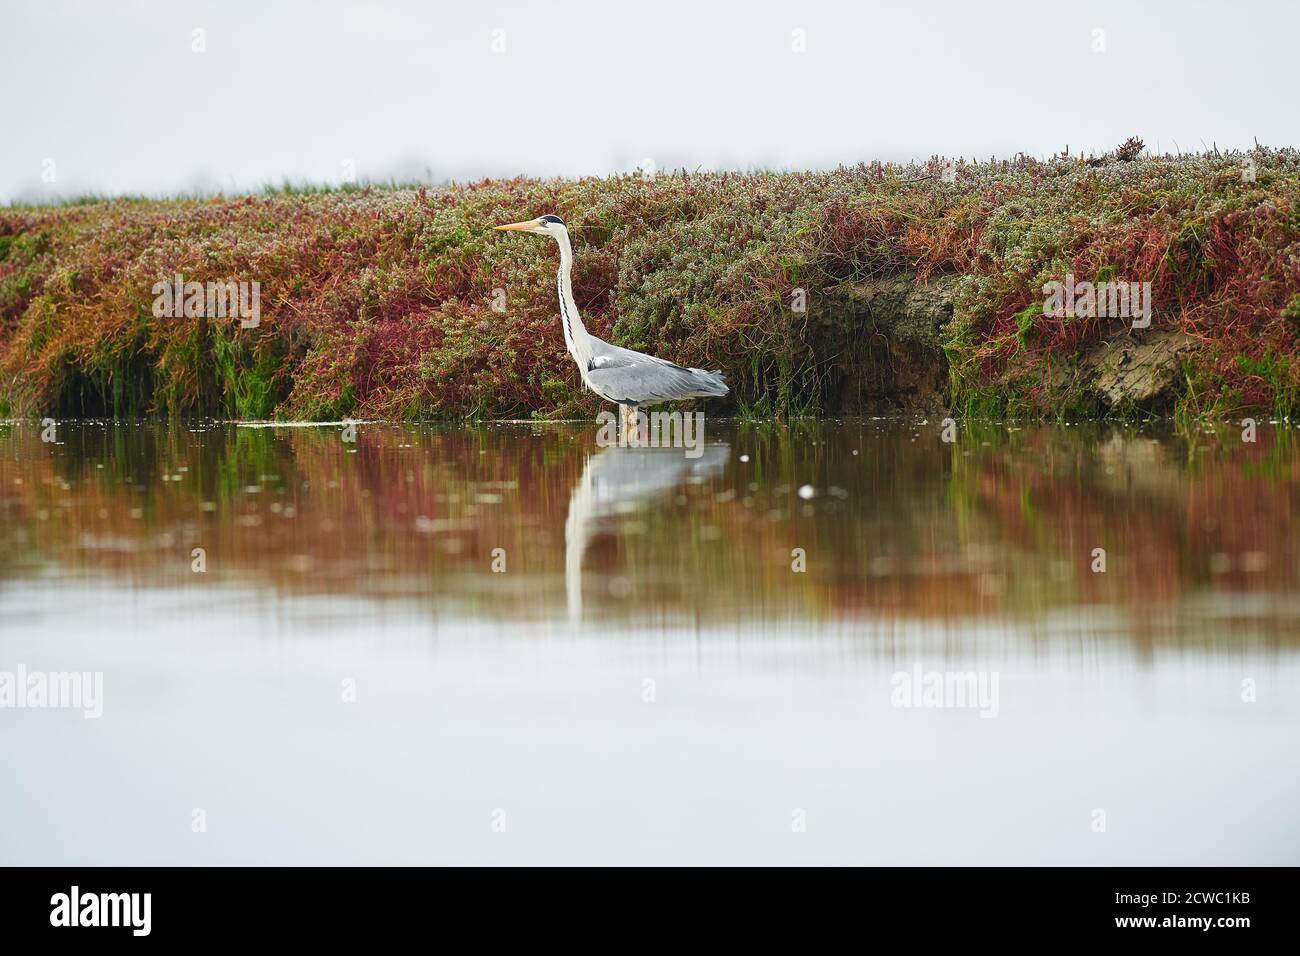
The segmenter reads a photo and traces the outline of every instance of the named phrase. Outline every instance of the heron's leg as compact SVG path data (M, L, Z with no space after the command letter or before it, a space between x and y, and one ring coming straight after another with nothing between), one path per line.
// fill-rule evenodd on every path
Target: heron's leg
M633 447L639 447L640 439L637 416L638 407L633 404L619 406L624 417L624 443Z

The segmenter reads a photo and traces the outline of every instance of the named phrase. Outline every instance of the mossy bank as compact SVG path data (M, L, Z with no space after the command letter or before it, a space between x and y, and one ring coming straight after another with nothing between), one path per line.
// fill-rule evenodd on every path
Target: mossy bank
M0 210L0 415L202 415L235 418L489 418L592 415L600 402L581 391L556 318L553 244L494 233L489 226L553 211L566 219L575 238L575 295L593 334L685 364L724 370L734 391L710 409L755 416L943 409L970 416L1292 415L1300 389L1300 153L1260 148L1247 154L962 162L898 168L873 164L822 172L669 175L575 180L501 180L438 188L355 188L177 200L117 199ZM255 326L233 315L159 315L157 285L178 277L197 283L258 282L261 309ZM1149 325L1096 307L1052 312L1043 287L1067 279L1080 283L1134 282L1149 290Z

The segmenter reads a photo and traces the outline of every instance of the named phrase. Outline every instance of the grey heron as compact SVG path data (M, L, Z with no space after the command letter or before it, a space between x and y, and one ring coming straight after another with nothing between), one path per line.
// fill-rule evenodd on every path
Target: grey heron
M622 430L636 427L638 406L683 399L723 396L729 391L721 372L683 367L654 356L610 344L588 333L582 321L573 295L571 278L573 255L567 227L558 216L548 214L527 221L495 226L496 230L525 232L551 236L560 248L560 266L557 276L557 289L566 346L578 367L584 387L619 406Z

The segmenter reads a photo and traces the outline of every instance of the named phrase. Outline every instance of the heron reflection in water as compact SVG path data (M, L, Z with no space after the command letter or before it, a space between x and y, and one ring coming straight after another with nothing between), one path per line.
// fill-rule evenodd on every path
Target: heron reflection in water
M729 457L729 445L721 443L707 446L699 457L687 458L680 449L607 447L589 458L571 496L566 524L566 588L569 619L575 624L581 622L583 606L582 561L589 544L611 517L632 511L654 499L666 495L690 478L706 478L721 474Z

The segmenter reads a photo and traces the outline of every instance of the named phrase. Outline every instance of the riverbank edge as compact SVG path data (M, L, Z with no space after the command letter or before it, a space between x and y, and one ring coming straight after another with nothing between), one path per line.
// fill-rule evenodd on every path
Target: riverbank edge
M564 213L576 238L575 292L593 334L686 364L724 370L733 392L702 407L747 419L905 412L1016 419L1292 416L1300 391L1300 160L1294 149L1237 154L1028 158L972 164L942 160L905 168L870 163L823 173L688 174L580 180L491 180L436 189L364 187L171 200L113 199L0 209L0 415L116 417L205 415L234 419L501 420L594 417L602 403L582 391L554 319L554 248L533 238L503 241L488 226L544 209ZM173 279L210 285L252 276L262 295L257 318L159 313L157 287ZM1146 315L1096 315L1104 286L1146 287ZM1054 312L1048 291L1056 276L1100 292L1087 311Z

